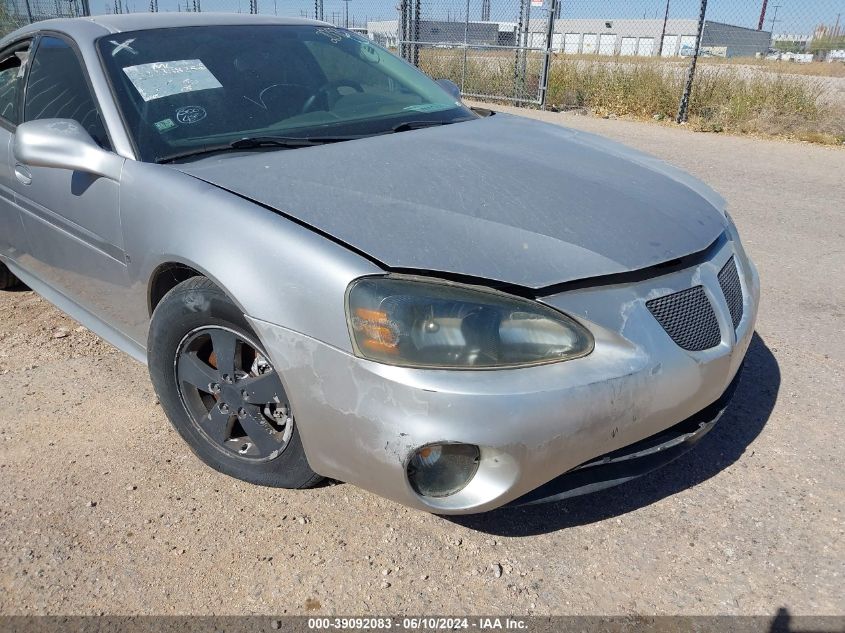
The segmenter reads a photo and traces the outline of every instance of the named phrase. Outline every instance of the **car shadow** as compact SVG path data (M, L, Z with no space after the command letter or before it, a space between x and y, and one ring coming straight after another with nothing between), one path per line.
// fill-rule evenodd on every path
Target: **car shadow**
M760 336L755 333L749 347L743 372L736 393L721 419L712 430L690 451L661 469L614 488L553 503L499 509L484 514L442 517L470 529L491 534L512 537L532 536L613 518L661 500L707 480L737 461L763 429L773 410L780 386L781 376L777 361Z
M2 292L7 293L18 293L29 292L32 290L22 282L18 282L14 287L4 289Z

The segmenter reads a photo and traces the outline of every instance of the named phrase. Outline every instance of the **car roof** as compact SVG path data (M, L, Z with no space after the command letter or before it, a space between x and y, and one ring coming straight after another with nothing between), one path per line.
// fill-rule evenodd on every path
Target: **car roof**
M80 43L88 42L104 35L128 31L183 27L243 25L326 25L326 23L309 19L232 13L159 12L155 13L116 14L74 18L62 18L39 21L19 29L3 39L0 45L19 36L39 31L53 31L67 34Z

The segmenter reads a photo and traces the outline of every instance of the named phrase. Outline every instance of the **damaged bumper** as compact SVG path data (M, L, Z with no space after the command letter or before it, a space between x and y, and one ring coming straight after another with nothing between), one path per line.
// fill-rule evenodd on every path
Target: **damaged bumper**
M578 494L625 481L652 468L615 477L607 475L607 465L627 451L650 464L689 447L715 422L746 354L753 333L759 297L759 279L734 233L701 264L650 279L608 286L574 289L540 300L576 318L593 333L596 348L589 356L568 362L506 370L464 371L410 369L373 363L290 330L252 318L251 322L284 380L311 468L320 474L355 484L408 506L442 514L459 514L486 511L513 502L533 502ZM408 461L419 446L445 442L468 443L480 447L479 470L460 492L440 498L418 496L405 475ZM674 341L646 305L647 301L700 286L705 291L718 322L719 343L702 351L687 351ZM732 314L718 275L734 257L742 290L741 319ZM569 471L596 474L596 480L562 484L559 478ZM689 419L705 424L670 437L665 434ZM662 456L663 448L642 454L636 444L653 447L668 441ZM646 438L663 437L655 444Z
M561 475L508 504L514 506L546 503L591 493L618 485L649 473L675 460L691 449L715 426L733 396L741 376L741 368L727 390L717 401L683 421L669 428L639 442L596 458Z

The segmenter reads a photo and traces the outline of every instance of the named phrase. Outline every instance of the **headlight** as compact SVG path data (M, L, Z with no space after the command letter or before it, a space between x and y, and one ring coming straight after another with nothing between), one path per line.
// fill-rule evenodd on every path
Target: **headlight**
M541 304L493 291L480 290L455 284L401 278L379 277L354 281L347 294L347 316L356 353L362 357L387 364L414 367L451 368L485 368L519 366L563 361L589 354L593 347L593 339L587 330L570 318Z

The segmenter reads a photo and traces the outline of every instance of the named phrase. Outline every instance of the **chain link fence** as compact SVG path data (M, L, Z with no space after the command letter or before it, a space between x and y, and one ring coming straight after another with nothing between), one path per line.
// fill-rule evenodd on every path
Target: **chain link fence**
M5 33L30 22L60 16L156 11L257 13L313 18L358 31L437 78L452 79L466 97L556 109L582 111L608 117L622 116L684 122L701 130L780 135L820 142L845 143L845 0L516 0L0 0L0 27Z

